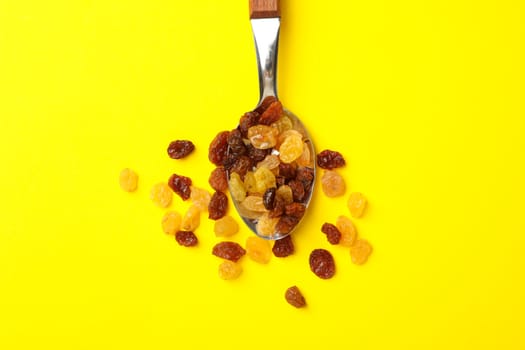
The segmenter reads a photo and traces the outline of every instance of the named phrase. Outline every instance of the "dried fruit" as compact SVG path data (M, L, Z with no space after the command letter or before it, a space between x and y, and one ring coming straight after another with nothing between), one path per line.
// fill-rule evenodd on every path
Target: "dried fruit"
M239 122L239 129L243 137L247 138L248 129L253 126L257 125L259 120L259 115L257 112L253 111L254 112L248 112L244 114L241 118Z
M266 209L263 203L263 198L259 196L249 195L241 202L242 206L251 211L260 212L264 212L267 210Z
M248 156L252 161L255 164L265 159L266 156L271 153L272 148L266 149L262 149L256 148L252 145L250 143L247 147L248 151Z
M294 202L285 206L285 214L288 216L293 217L297 219L301 219L304 215L306 208L304 204Z
M190 198L191 202L201 211L205 211L209 208L208 207L211 197L211 195L207 190L192 186L189 188L191 189Z
M228 197L222 192L216 191L211 198L208 207L209 219L216 220L221 218L226 215L228 207Z
M264 236L270 237L274 235L275 231L275 227L276 225L279 220L279 218L273 218L269 216L269 213L265 213L261 216L260 216L257 222L256 226L256 230L259 235Z
M293 200L297 202L302 202L306 197L304 186L302 182L297 180L293 180L288 183L288 185L291 189L293 194Z
M209 147L208 152L208 157L210 161L214 164L218 166L222 165L227 156L229 131L223 131L218 133L212 141Z
M279 175L282 175L286 180L290 180L295 178L296 177L296 173L297 167L295 163L290 164L284 163L280 163L279 166Z
M310 148L306 142L305 142L303 146L303 152L301 155L296 161L299 166L311 166L312 164L312 162Z
M264 207L268 210L271 210L275 208L276 189L275 187L271 187L266 190L263 195L263 203Z
M195 147L193 143L191 141L187 140L177 140L171 142L168 147L167 152L170 158L175 159L179 159L183 158L187 156L194 151Z
M331 170L335 168L343 167L346 163L343 157L339 152L330 150L324 150L317 155L317 164L320 168Z
M174 174L169 178L168 183L169 187L185 201L190 198L191 194L191 190L192 180L188 177L180 175Z
M236 157L242 156L243 155L247 153L247 150L242 137L241 131L237 129L234 129L229 133L227 141L228 145L228 153Z
M276 100L268 106L268 107L261 115L259 119L259 123L265 125L269 125L275 122L279 119L280 119L283 114L283 109L282 105L280 101Z
M277 98L274 96L268 96L264 98L264 99L260 104L254 111L255 112L259 114L259 115L263 113L273 102L277 101Z
M188 247L194 246L198 244L198 240L194 232L190 231L177 231L175 235L176 240L179 244L183 246Z
M334 170L325 170L323 176L321 177L321 181L322 189L325 195L332 198L344 195L346 188L345 182L342 176Z
M297 286L293 286L289 288L288 288L285 293L285 298L288 303L293 306L297 308L300 308L306 306L306 302L304 297L300 291Z
M262 167L257 169L254 173L255 181L255 188L256 192L263 194L267 189L272 187L276 187L276 181L275 176L272 171L265 167Z
M242 202L246 197L246 190L239 174L234 172L230 174L229 185L230 193L233 199L237 201L238 202Z
M275 146L277 142L277 138L278 130L272 127L264 125L259 125L251 126L248 130L248 138L250 142L255 148L262 149L269 149Z
M249 236L246 241L246 254L254 261L262 264L266 264L270 261L272 254L270 244L267 240L261 238L256 236Z
M121 189L127 192L132 192L136 190L137 188L138 181L138 177L137 173L132 170L128 168L121 170L121 172L119 178L119 182Z
M268 155L267 155L263 161L258 162L256 167L258 168L265 167L269 169L269 170L273 170L279 167L280 161L278 156L272 154Z
M227 191L228 187L228 182L227 173L224 167L216 167L211 173L208 181L210 185L214 190L219 191Z
M350 251L351 259L354 264L360 265L364 264L367 260L372 251L372 248L368 241L361 239L357 239L352 247L350 247Z
M332 254L328 251L324 249L316 249L311 252L309 259L310 268L312 272L320 278L324 279L328 279L332 277L335 273L335 263Z
M248 171L250 172L247 172L244 178L244 188L248 194L253 194L257 193L256 182L256 180L253 172L252 171Z
M270 125L273 127L278 129L279 133L282 133L293 128L293 124L292 120L288 117L284 115L282 117L272 124Z
M283 185L278 188L276 192L276 196L277 198L281 198L283 200L284 204L289 204L293 202L293 192L291 187L287 185Z
M306 192L310 192L315 177L313 168L307 167L298 167L297 170L295 179L302 182Z
M297 159L302 155L304 146L301 135L296 135L294 134L287 137L282 143L279 148L279 156L282 162L287 163L291 163Z
M295 217L284 215L279 218L279 220L276 225L275 230L279 233L284 235L290 233L293 229L298 223L299 219Z
M340 232L335 225L328 223L324 223L322 226L321 231L325 234L326 234L328 242L331 244L336 245L334 244L339 244L341 238L341 234Z
M201 213L199 209L196 205L191 205L186 212L182 219L181 225L181 229L185 231L193 231L197 229L200 224L200 213Z
M214 232L217 237L229 237L235 234L239 231L239 226L238 224L233 217L227 215L215 221L214 226Z
M224 260L219 266L218 273L220 278L224 280L232 280L238 278L242 272L242 268L240 264L233 262L229 260Z
M272 250L273 254L277 257L286 257L294 253L294 247L291 235L289 235L275 241Z
M241 156L235 160L235 161L230 168L229 166L229 171L237 173L243 178L249 170L251 170L253 166L252 161L248 156Z
M156 183L152 188L150 192L150 198L154 203L160 207L165 208L171 204L172 200L173 193L168 184L164 183Z
M245 255L246 253L245 249L241 247L238 243L229 241L225 241L218 243L214 246L212 250L212 254L218 257L225 259L230 260L234 262L238 261L241 257Z
M341 234L341 238L339 244L346 247L349 247L353 245L357 237L357 230L352 221L348 218L344 216L339 216L336 221L336 226Z
M358 192L354 192L350 194L347 204L348 204L349 211L354 218L358 218L362 216L366 207L367 201L363 194Z
M169 211L164 214L164 215L161 222L162 229L166 234L173 235L179 230L181 225L182 217L178 212L173 211Z

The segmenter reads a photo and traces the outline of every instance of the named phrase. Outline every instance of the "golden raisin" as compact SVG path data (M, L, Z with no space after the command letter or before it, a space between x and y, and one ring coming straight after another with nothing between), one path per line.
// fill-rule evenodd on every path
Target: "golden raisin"
M254 261L262 264L266 264L270 261L272 254L270 242L266 240L256 236L249 236L246 241L246 254Z
M277 142L277 136L278 130L270 126L262 125L256 125L248 128L248 138L254 147L260 149L269 149L275 146Z
M244 184L240 177L241 176L237 173L234 172L230 174L229 185L230 193L233 198L234 199L238 202L242 202L245 199L246 195L246 191L244 187Z
M302 140L302 136L298 135L291 135L287 137L279 147L279 156L282 162L287 163L291 163L297 159L302 155L304 145Z
M214 226L214 231L216 236L219 237L227 237L231 236L235 234L239 231L239 226L235 219L230 216L227 215L215 221Z
M304 143L303 148L303 152L300 157L296 160L298 166L310 166L312 162L311 154L310 149L306 143Z
M276 195L277 198L281 198L284 202L284 204L289 204L293 202L293 192L290 186L286 185L284 185L277 188Z
M211 194L206 190L194 186L190 186L191 190L190 199L191 200L193 205L197 206L200 211L204 211L208 210L208 206L211 198Z
M161 223L163 232L167 233L165 234L173 235L179 230L181 225L182 217L178 212L173 211L169 211L167 212L166 212L162 219Z
M337 197L342 195L345 193L346 187L345 182L342 176L334 170L325 170L321 180L322 189L324 193L327 197Z
M263 161L257 163L257 168L265 167L271 170L278 168L280 163L279 157L275 155L271 154L267 155Z
M199 208L195 205L191 205L188 209L183 218L182 219L181 226L181 230L186 231L194 231L200 224L200 212Z
M138 174L131 169L127 168L122 170L119 177L119 181L121 189L127 192L132 192L136 190L137 189L138 179Z
M339 244L346 247L349 247L353 245L357 237L357 229L353 223L348 217L344 216L339 216L336 221L336 228L340 231L341 235L341 240L340 238Z
M278 217L272 218L269 217L268 213L264 213L258 220L256 227L257 233L260 235L270 237L274 235L275 231L275 227L279 219Z
M172 202L173 192L169 186L165 183L160 182L154 185L150 192L150 199L158 206L163 208L167 208Z
M260 196L249 195L241 203L246 209L257 212L263 212L267 211L265 207L263 202L263 198Z
M364 264L367 260L372 251L372 248L368 241L361 239L357 239L352 247L350 247L350 251L351 259L354 264L360 265Z
M263 194L267 189L272 187L276 187L276 179L274 174L268 168L264 167L259 167L254 173L255 182L255 186L256 192Z
M220 278L224 280L232 280L238 278L242 272L242 268L240 264L234 262L229 260L224 260L219 266L218 273Z
M252 194L257 193L256 184L256 180L253 172L252 171L248 171L250 172L247 172L244 178L244 187L247 193Z
M282 117L272 124L270 125L273 127L278 129L279 133L289 130L293 128L293 124L290 118L286 116L282 116Z
M363 194L358 192L353 192L352 194L351 192L348 202L348 207L351 214L354 218L358 218L362 216L366 207L367 201Z

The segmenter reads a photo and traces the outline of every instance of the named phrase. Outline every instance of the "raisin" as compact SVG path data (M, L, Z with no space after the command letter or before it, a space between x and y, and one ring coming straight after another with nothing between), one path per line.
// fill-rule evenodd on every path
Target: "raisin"
M267 264L270 260L272 254L269 241L256 236L249 236L246 241L246 253L250 259L256 262L263 264Z
M295 179L302 182L305 186L310 185L313 183L314 179L314 172L313 168L305 167L299 167L298 169L297 167L296 175Z
M182 217L180 214L174 211L169 211L167 212L166 212L162 219L161 223L163 232L170 235L174 235L180 228Z
M138 181L138 177L137 173L132 170L128 168L122 170L120 174L119 181L121 189L127 192L134 192L137 188Z
M270 149L276 145L277 141L277 137L278 129L268 126L259 124L254 126L253 126L248 129L248 138L254 147L260 149Z
M284 132L293 128L293 124L292 120L288 117L284 115L282 117L275 122L271 124L271 126L276 128L279 130L279 134L280 133Z
M274 96L267 96L254 111L255 112L259 114L259 115L263 113L270 105L276 101L277 101L277 98Z
M248 152L248 156L252 161L255 164L265 159L266 156L270 154L271 150L272 149L262 149L256 148L252 145L250 143L247 147Z
M270 237L274 235L275 231L275 227L279 219L277 218L273 218L269 216L269 213L264 213L258 220L256 226L256 230L259 235L264 236Z
M275 228L276 231L281 234L289 234L298 223L299 219L295 217L284 215L282 215L276 225Z
M305 199L306 195L303 183L297 180L293 180L288 183L288 185L291 189L293 194L293 200L296 202L301 202Z
M307 166L312 165L312 162L310 148L306 141L303 146L303 152L301 155L296 161L299 166Z
M302 218L304 214L306 209L304 205L303 204L294 202L285 206L285 214L288 216L293 217L297 219L301 219Z
M294 247L291 235L289 235L275 241L272 250L273 254L277 257L286 257L294 253Z
M367 260L372 251L372 248L368 241L361 239L357 239L354 244L350 249L350 253L352 262L355 264L360 265L364 264Z
M276 189L275 187L271 187L266 190L263 195L263 203L264 207L268 210L273 210L275 207Z
M218 133L212 141L209 147L208 153L208 157L211 162L216 165L222 165L225 160L227 155L228 145L228 141L229 131L223 131Z
M327 279L332 278L335 273L335 263L332 254L328 251L324 249L316 249L311 252L309 259L310 268L313 273L322 279Z
M353 192L355 193L351 193L348 202L348 207L351 214L354 218L358 218L362 216L364 211L366 207L367 201L363 194L358 192Z
M169 178L168 183L169 187L185 201L190 198L191 194L191 189L192 181L190 178L180 175L174 174Z
M263 194L267 189L272 187L276 187L276 183L275 176L272 171L265 167L262 167L257 169L254 173L255 181L255 189L257 193Z
M286 181L285 177L280 175L277 175L275 176L276 180L276 185L277 187L281 187L281 186L285 185Z
M241 247L238 243L229 241L224 241L216 244L212 249L212 254L218 257L229 260L234 262L238 261L241 257L245 255L246 253L245 249Z
M248 130L251 127L258 124L259 122L259 114L256 112L246 112L241 118L239 122L239 129L241 133L244 138L247 138Z
M302 155L304 145L302 139L302 135L298 134L299 135L293 134L284 139L282 143L279 148L279 156L282 162L287 163L291 163L297 159Z
M187 247L189 247L197 245L198 241L198 240L196 236L193 231L177 231L175 235L176 241L181 245Z
M251 194L257 193L256 184L256 180L253 171L248 171L244 177L244 185L245 191Z
M282 197L276 196L274 203L274 209L270 210L268 214L270 218L277 218L284 214L285 210L286 202Z
M190 199L193 204L201 211L206 211L208 207L210 199L211 199L211 195L207 190L199 188L194 186L190 186L191 191L190 195Z
M337 227L335 225L328 223L324 223L322 226L321 231L325 234L326 234L328 242L331 244L336 245L334 244L339 244L341 238L341 234Z
M283 200L284 204L289 204L293 202L293 192L290 186L286 185L283 185L278 188L276 192L276 196L277 198L281 198Z
M280 163L279 157L275 155L271 154L267 155L263 161L258 162L256 167L258 168L265 167L271 170L276 169L277 169Z
M349 247L353 245L356 239L357 235L357 230L355 226L352 221L348 218L344 216L339 216L336 221L336 226L340 232L341 236L340 245L347 247Z
M246 195L246 190L243 182L240 177L241 176L237 173L234 172L230 173L229 185L230 193L233 199L237 201L237 202L241 202L245 199Z
M228 145L228 153L236 157L242 156L243 155L247 153L247 150L243 140L241 132L237 129L233 130L229 133L227 141Z
M150 199L157 205L162 208L166 208L170 205L172 201L173 193L167 183L156 183L152 188L150 192Z
M249 170L253 167L252 160L247 156L242 156L238 158L230 169L231 170L228 171L237 173L243 178Z
M228 197L224 193L220 191L216 191L211 198L208 206L209 218L213 220L219 219L226 215L228 207Z
M211 173L208 181L210 185L214 190L219 191L226 191L228 188L228 183L227 174L226 170L222 167L217 167Z
M200 213L201 213L199 209L196 205L191 205L188 209L185 214L182 218L181 225L181 230L186 231L193 231L197 229L200 224Z
M242 203L242 206L251 211L260 212L265 212L266 210L263 203L263 198L260 196L251 195L246 197Z
M324 150L317 155L317 165L322 168L331 170L337 168L345 166L345 161L343 157L339 152L330 150Z
M219 268L218 273L220 278L224 280L232 280L238 278L242 272L242 267L237 263L233 262L229 260L224 260L219 266Z
M283 113L283 109L282 105L280 101L274 101L274 102L270 104L266 110L262 113L259 119L259 124L268 125L269 125L273 123L280 119Z
M237 222L230 216L226 215L220 219L216 220L214 224L214 232L217 237L227 237L231 236L235 234L239 231L239 226Z
M334 170L325 170L323 175L321 179L322 190L326 196L332 198L344 195L346 188L345 182L342 176Z
M194 151L195 147L193 143L191 141L187 140L175 140L177 141L172 141L169 145L167 149L167 152L170 158L175 159L179 159L183 158L187 156Z
M285 293L285 298L288 303L293 306L297 308L300 308L306 306L306 302L304 297L300 291L297 286L293 286L289 288L288 288Z
M295 163L289 164L285 163L281 163L280 165L279 163L279 175L283 176L286 180L290 180L296 178L297 171L297 167Z

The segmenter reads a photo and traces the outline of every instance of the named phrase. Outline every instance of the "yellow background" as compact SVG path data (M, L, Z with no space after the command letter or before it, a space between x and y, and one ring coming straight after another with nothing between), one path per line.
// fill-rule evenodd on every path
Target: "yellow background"
M344 198L328 199L317 191L304 224L295 235L297 254L287 259L274 259L265 267L243 257L241 279L227 282L217 278L218 259L209 253L216 240L211 223L203 214L198 248L184 249L159 229L163 211L149 201L149 188L175 172L191 176L197 186L206 187L211 165L207 160L207 144L219 130L233 128L242 113L254 107L258 99L256 62L246 1L98 1L94 0L58 1L0 0L0 348L242 348L444 349L524 349L525 302L523 201L525 196L524 7L521 1L414 1L283 1L278 88L281 100L307 124L318 150L329 148L341 151L349 163L342 171L349 189ZM355 220L361 236L373 243L374 251L366 266L352 265L347 249L329 245L319 230L322 223L348 213L344 203L351 190L364 192L371 202L364 218ZM312 248L330 248L337 263L336 277L321 281L308 270L308 255ZM193 139L198 149L185 160L173 161L165 153L169 141L182 138ZM120 191L117 177L124 166L134 168L140 175L139 191L131 194ZM297 284L308 301L307 309L293 309L283 299L285 288ZM171 208L182 212L189 206L176 197ZM242 243L249 234L245 228L234 238Z

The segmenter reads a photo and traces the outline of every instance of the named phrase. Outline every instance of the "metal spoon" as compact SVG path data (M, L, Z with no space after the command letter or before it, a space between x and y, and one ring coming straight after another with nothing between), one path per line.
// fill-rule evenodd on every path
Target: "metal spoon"
M279 0L250 0L250 19L256 48L259 80L260 98L257 108L268 97L274 96L277 100L276 81L276 71L278 44L280 25ZM311 172L312 180L300 202L304 206L305 212L309 205L313 191L315 180L315 152L313 144L308 134L306 129L299 119L291 112L283 108L284 115L288 117L292 122L292 128L300 133L304 142L303 147L306 148L310 155L309 161L305 167ZM262 213L249 210L232 196L232 199L236 208L243 220L252 231L259 236L265 239L275 240L283 238L290 234L298 225L300 220L304 215L297 219L295 225L290 229L279 230L275 229L274 232L268 233L260 233L257 226ZM271 154L279 156L279 149L272 149Z

